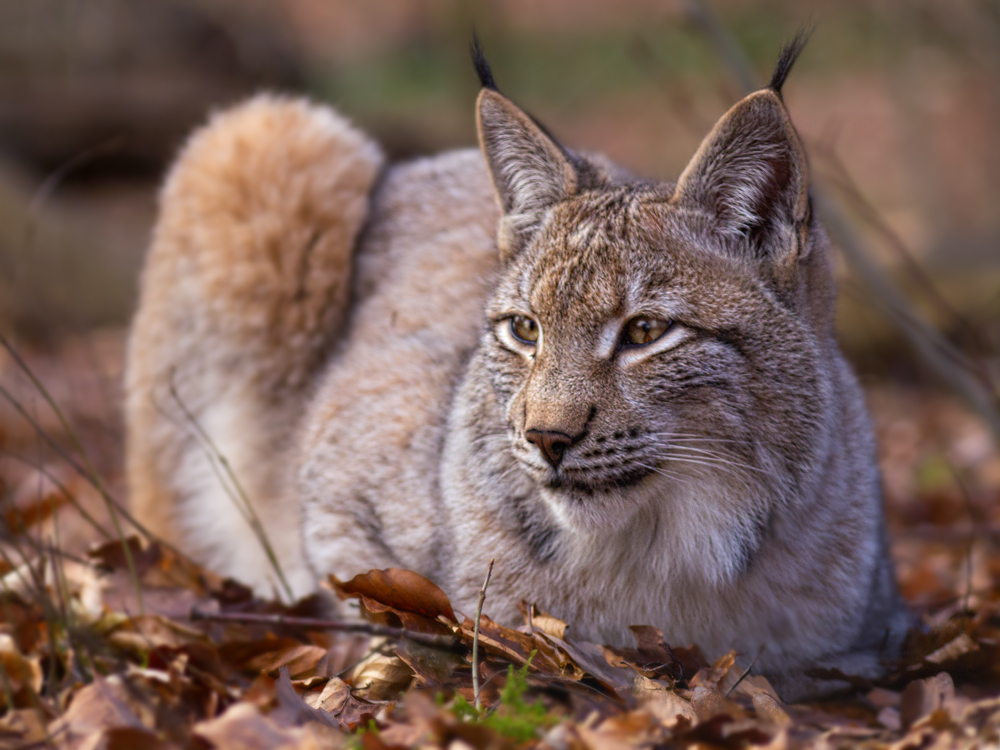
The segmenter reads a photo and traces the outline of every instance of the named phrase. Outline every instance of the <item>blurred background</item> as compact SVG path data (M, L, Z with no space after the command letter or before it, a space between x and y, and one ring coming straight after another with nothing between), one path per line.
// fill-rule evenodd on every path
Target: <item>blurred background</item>
M0 331L13 350L0 355L0 495L11 521L42 528L66 494L96 494L59 451L86 456L121 498L120 382L125 330L134 305L136 282L155 216L157 187L185 136L211 113L261 89L302 93L333 104L380 140L393 160L474 144L473 102L478 87L467 56L471 28L478 28L501 88L572 147L601 150L638 174L676 178L713 123L749 86L766 79L783 43L802 25L816 30L785 88L785 100L807 146L824 218L838 247L839 336L862 377L875 415L900 574L911 601L954 602L956 589L988 586L1000 579L1000 564L991 553L1000 533L1000 461L996 451L1000 321L1000 7L998 0L615 0L0 0ZM63 542L83 545L88 531L68 525ZM62 411L54 412L39 382Z

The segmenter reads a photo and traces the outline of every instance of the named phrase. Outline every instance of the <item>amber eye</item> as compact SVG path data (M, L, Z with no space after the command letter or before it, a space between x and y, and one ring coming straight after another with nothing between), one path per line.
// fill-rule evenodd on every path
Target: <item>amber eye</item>
M529 344L533 344L537 342L539 337L539 328L537 323L529 317L517 315L510 319L510 329L513 336L523 343Z
M643 317L638 317L630 320L623 335L623 345L630 346L642 346L653 342L661 337L671 326L671 322L658 319Z

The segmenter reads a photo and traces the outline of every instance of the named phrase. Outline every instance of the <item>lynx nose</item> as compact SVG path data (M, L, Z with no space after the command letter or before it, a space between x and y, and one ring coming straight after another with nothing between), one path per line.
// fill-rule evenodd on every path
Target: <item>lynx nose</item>
M547 461L553 468L557 468L561 462L565 451L573 442L571 437L560 432L530 429L525 432L525 438L539 448Z

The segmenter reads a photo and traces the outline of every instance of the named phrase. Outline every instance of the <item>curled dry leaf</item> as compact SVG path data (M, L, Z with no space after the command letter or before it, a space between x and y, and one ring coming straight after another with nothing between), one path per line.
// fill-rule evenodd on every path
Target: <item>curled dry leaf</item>
M346 675L358 695L369 701L377 702L395 699L409 686L414 676L414 672L401 658L374 652Z
M351 696L350 688L340 677L332 677L326 682L321 691L312 693L304 697L304 701L311 707L325 712L334 714L338 713Z
M639 673L636 680L635 689L640 705L655 717L666 727L674 727L682 718L694 723L698 717L696 710L692 704L664 685L649 679Z
M331 583L335 591L343 598L361 596L396 610L422 615L432 620L441 617L457 625L458 621L446 594L436 585L424 577L412 571L391 568L384 570L372 570L365 574L360 574L344 584L331 575Z

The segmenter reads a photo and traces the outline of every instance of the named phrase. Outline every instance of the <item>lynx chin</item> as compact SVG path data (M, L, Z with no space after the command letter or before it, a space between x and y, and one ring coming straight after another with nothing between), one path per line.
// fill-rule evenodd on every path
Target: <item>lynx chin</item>
M328 107L290 98L263 95L213 117L184 147L166 181L129 345L127 373L128 475L133 506L141 520L212 569L251 584L262 594L306 595L330 572L343 579L373 568L412 568L441 585L458 608L472 613L489 558L497 558L486 613L504 624L520 622L516 604L525 599L570 622L570 636L599 643L631 643L629 624L654 624L670 644L698 643L710 658L735 648L790 699L837 686L807 676L814 666L872 677L897 653L908 623L888 559L874 442L863 396L835 341L829 243L811 211L806 157L780 93L801 44L786 47L769 86L739 101L715 125L675 183L636 178L601 156L567 148L498 90L477 46L474 57L483 87L474 106L480 146L386 167L378 146Z

